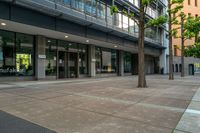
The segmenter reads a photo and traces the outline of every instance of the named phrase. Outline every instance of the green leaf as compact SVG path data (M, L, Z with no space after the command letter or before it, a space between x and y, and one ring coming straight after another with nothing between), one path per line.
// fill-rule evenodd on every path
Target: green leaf
M154 26L158 26L163 24L166 23L168 19L166 18L168 18L167 15L162 15L158 17L159 18L149 20L147 24L146 25L147 27Z
M119 12L119 10L117 6L115 5L113 6L111 6L110 9L111 15L112 15Z

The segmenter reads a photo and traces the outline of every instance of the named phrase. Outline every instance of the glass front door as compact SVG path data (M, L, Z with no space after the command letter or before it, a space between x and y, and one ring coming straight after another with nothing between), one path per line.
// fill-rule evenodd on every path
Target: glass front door
M78 74L77 71L78 73L78 54L76 53L68 53L68 62L69 60L68 65L68 78L76 78Z
M58 55L59 59L58 62L59 66L58 64L59 69L58 67L59 71L59 78L65 78L66 76L65 72L66 74L66 55L64 51L59 51L59 57Z
M59 74L59 78L77 78L78 76L78 54L76 53L71 52L59 51L59 58L58 62L59 60L58 64Z

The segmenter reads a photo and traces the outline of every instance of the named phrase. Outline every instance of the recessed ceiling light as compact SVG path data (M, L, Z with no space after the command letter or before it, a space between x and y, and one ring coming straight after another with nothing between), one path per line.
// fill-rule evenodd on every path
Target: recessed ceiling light
M89 41L90 40L86 40L87 44Z
M66 35L65 38L66 38L70 37Z
M117 48L116 44L114 47Z
M2 26L6 26L6 23L1 23Z

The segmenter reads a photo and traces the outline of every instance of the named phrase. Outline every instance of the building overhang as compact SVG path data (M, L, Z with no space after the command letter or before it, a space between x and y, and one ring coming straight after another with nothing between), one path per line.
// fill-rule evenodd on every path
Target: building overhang
M27 1L21 0L15 0L15 2L14 4L22 6L33 10L38 11L45 14L56 18L57 19L61 19L78 24L82 26L82 28L87 27L104 32L106 34L110 34L120 38L123 38L128 39L128 40L137 42L138 38L138 36L136 33L132 34L130 32L126 32L121 29L118 29L112 26L113 25L109 25L104 21L102 21L98 19L95 19L91 16L85 14L66 7L59 4L54 5L56 4L55 3L47 0L42 1L40 0ZM157 49L162 49L165 48L160 45L162 44L158 42L148 38L145 38L145 45L148 47L153 47ZM3 1L9 2L13 2L13 0L5 0ZM49 28L53 28L55 27L51 27ZM136 7L135 10L137 10ZM56 23L55 26L56 28ZM87 35L82 35L85 36Z
M36 35L40 35L44 36L48 38L52 38L56 39L63 40L71 42L81 43L85 44L98 46L101 47L105 47L120 50L127 51L133 53L138 53L137 42L134 46L134 42L133 40L133 45L124 43L122 44L111 42L94 39L90 37L84 37L77 35L72 34L58 31L42 28L35 26L25 24L8 20L2 19L0 19L0 23L4 22L5 24L6 22L6 26L0 26L0 29L3 30L18 32L27 34ZM152 51L151 51L153 48L148 49L148 48L149 47L145 48L145 53L149 55L158 56L160 55L159 49L155 49ZM65 38L65 36L68 36L68 38ZM89 42L86 41L89 40Z

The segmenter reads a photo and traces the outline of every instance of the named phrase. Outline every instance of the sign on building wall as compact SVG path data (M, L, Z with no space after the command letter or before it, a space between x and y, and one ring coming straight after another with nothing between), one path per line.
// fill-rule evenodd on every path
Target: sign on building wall
M196 73L200 73L200 63L194 63L194 72Z

